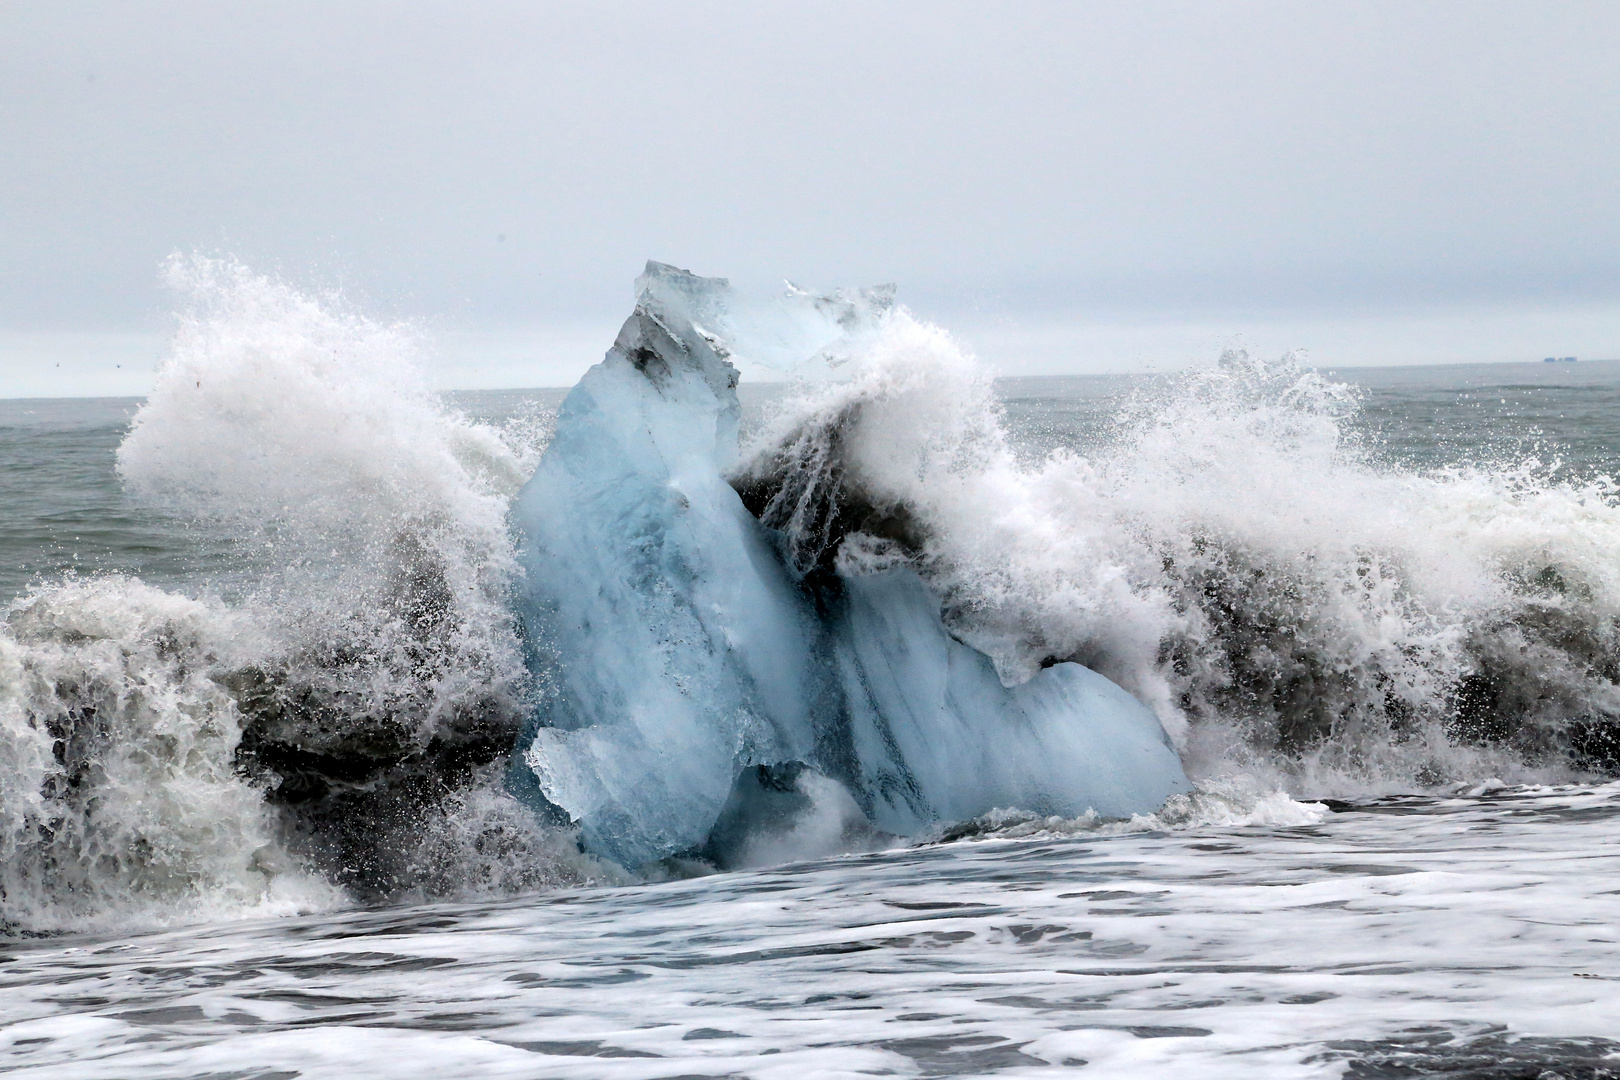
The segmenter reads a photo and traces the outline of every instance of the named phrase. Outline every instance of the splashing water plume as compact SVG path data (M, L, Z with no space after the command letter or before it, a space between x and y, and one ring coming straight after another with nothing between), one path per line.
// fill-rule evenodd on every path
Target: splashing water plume
M7 676L0 711L9 753L1 815L7 917L22 926L59 927L80 919L167 919L171 905L258 910L278 896L300 905L338 903L331 881L360 896L473 888L476 880L555 884L589 879L594 872L504 793L485 767L508 752L521 716L526 677L506 596L516 571L505 523L506 504L532 466L543 427L499 431L441 406L422 383L411 329L377 324L227 261L174 258L168 280L189 301L168 357L118 452L118 470L129 490L235 540L239 555L232 573L201 583L208 600L183 599L120 576L39 587L12 606L0 643ZM465 834L463 865L445 851L445 838Z
M991 656L1009 686L1058 660L1077 660L1107 674L1153 705L1198 777L1244 770L1304 794L1405 790L1494 775L1541 781L1616 766L1620 516L1608 478L1556 481L1536 461L1419 471L1381 463L1373 448L1349 433L1357 402L1353 390L1307 369L1295 355L1271 363L1232 351L1215 368L1161 381L1130 402L1109 441L1084 456L1062 449L1031 465L1021 461L986 373L948 334L900 314L841 384L801 387L757 433L733 481L746 494L765 485L774 495L753 506L767 524L782 530L797 566L809 570L854 532L869 535L864 557L914 565L942 599L952 633Z

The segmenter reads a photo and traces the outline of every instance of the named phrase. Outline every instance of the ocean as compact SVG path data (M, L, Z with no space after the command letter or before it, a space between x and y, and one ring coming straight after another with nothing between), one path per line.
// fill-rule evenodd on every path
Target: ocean
M0 878L0 1069L21 1077L702 1077L994 1075L1571 1078L1620 1076L1620 782L1620 362L1315 371L1305 360L1229 354L1206 370L1162 376L995 380L957 358L878 370L860 421L876 460L896 459L920 431L938 468L897 472L930 537L921 567L955 638L987 654L1008 685L1067 658L1098 669L1155 710L1194 785L1149 815L1064 817L1011 806L900 841L808 836L725 873L687 857L628 871L581 849L566 824L535 815L512 790L512 739L538 689L526 675L538 644L510 612L517 566L506 513L549 441L563 390L428 393L398 332L278 291L192 317L151 399L0 400ZM743 447L763 447L828 391L743 381Z

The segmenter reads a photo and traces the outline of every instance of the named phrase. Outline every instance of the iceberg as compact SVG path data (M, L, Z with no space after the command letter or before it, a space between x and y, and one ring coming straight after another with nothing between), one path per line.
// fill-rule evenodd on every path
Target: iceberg
M738 453L737 356L791 368L815 358L834 363L880 327L892 304L892 289L845 291L823 298L793 288L773 305L743 305L727 283L651 262L637 282L636 306L608 353L565 398L553 439L514 508L525 578L519 602L538 697L518 755L545 810L578 824L585 849L632 867L699 852L725 864L724 838L747 834L747 807L797 805L750 794L765 774L841 784L875 830L902 835L1006 806L1058 814L1146 812L1188 786L1176 756L1152 712L1102 676L1072 663L1057 664L1017 688L1002 686L988 657L949 636L928 586L905 566L872 573L841 566L831 583L808 581L725 478Z

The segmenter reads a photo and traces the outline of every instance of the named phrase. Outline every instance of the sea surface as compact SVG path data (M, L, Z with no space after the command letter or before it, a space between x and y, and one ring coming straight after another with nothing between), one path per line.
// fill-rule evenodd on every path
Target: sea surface
M1045 595L1017 610L1049 635L1087 634L1100 664L1183 725L1177 736L1198 791L1133 821L1046 819L1009 810L887 850L853 852L715 874L675 866L660 880L633 880L562 857L548 877L478 869L489 887L366 892L333 875L255 892L208 861L269 838L229 776L206 773L173 834L207 902L176 906L151 875L84 867L73 903L53 894L64 857L6 848L0 943L0 1072L27 1078L604 1077L1084 1076L1577 1078L1620 1077L1620 752L1613 740L1620 563L1620 362L1319 371L1231 358L1207 376L1005 379L994 384L1021 500L1050 499L1069 539L1035 560L1043 572L1110 550L1159 608L1120 608L1116 642ZM63 671L85 613L133 612L94 661L162 708L204 708L153 675L178 646L139 644L153 619L185 620L240 647L242 620L297 593L289 567L345 557L349 525L296 541L311 515L256 532L246 518L286 511L274 461L237 495L224 473L206 479L247 511L222 515L153 483L150 445L193 447L186 423L120 457L140 400L0 400L0 589L16 639L0 678ZM561 390L450 394L442 406L465 431L504 433L515 471L533 465ZM745 431L765 430L789 390L743 384ZM320 424L291 436L287 455L333 440L322 461L355 456ZM105 750L72 785L146 768ZM22 817L28 791L0 768L6 829ZM295 876L255 854L254 872L285 884ZM468 844L495 836L482 818Z
M181 583L238 572L241 552L228 532L211 532L188 515L157 512L124 489L115 471L115 455L142 398L75 398L71 399L0 399L0 504L9 508L0 525L0 597L14 597L31 582L70 573L118 572L138 575L154 584ZM1381 459L1419 468L1538 457L1578 476L1620 472L1620 360L1568 364L1537 363L1353 369L1327 373L1365 395L1348 430L1369 440ZM1033 458L1063 447L1083 453L1111 442L1125 402L1167 380L1148 376L1002 378L995 383L1017 443ZM451 392L445 399L478 421L497 423L558 408L567 389ZM746 424L758 418L783 391L777 384L742 385Z

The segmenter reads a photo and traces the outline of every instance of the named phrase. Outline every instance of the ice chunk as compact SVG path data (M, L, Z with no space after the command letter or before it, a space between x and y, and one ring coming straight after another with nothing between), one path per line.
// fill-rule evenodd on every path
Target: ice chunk
M579 823L586 848L630 866L706 850L721 863L747 862L786 843L876 832L845 820L852 805L885 833L914 833L933 821L968 819L1000 806L1057 814L1148 812L1187 784L1153 714L1105 678L1076 665L1061 663L1016 689L1002 686L988 657L952 639L941 624L938 600L912 570L844 567L812 581L788 566L777 537L758 522L723 476L737 449L737 371L726 358L739 353L829 359L880 323L893 294L879 290L820 298L792 291L777 309L738 308L728 283L649 263L634 312L604 360L589 371L562 406L553 440L516 506L527 583L520 603L541 695L522 756L544 799Z

